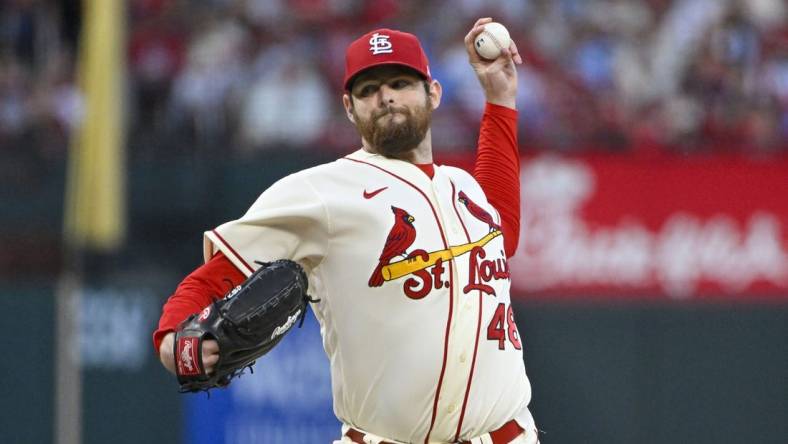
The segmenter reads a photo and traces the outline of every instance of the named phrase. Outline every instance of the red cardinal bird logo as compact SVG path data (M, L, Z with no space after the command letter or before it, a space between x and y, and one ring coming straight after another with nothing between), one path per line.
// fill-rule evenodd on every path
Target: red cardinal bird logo
M496 224L492 217L489 213L469 199L467 195L461 190L458 195L458 200L465 205L470 213L475 217L481 221L488 224L490 228L490 232L498 230L499 232L501 229L500 225Z
M388 235L377 265L368 282L369 287L378 287L382 285L384 281L382 273L382 268L389 263L391 259L397 256L407 256L406 250L412 245L416 237L416 230L413 225L414 217L404 210L393 206L391 208L394 214L395 222Z

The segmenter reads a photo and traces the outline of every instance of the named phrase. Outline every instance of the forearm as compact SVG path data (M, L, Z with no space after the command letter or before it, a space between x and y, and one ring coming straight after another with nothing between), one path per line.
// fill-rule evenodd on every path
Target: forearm
M500 107L508 108L512 110L516 110L516 97L510 92L502 92L495 90L489 89L482 82L482 86L485 92L485 99L488 104L496 105Z
M157 330L153 334L154 349L160 354L162 342L167 334L175 330L178 324L190 315L198 312L208 305L216 298L223 296L232 288L240 284L245 280L245 276L221 253L217 253L212 259L189 274L179 285L174 293L168 300L163 307Z
M500 214L506 254L509 258L514 255L519 241L520 211L520 198L519 163L520 159L517 138L517 111L510 108L487 103L481 124L476 161L473 175L484 191L488 201Z

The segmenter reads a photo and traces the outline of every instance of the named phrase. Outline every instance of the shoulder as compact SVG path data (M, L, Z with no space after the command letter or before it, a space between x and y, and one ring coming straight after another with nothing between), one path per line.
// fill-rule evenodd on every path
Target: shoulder
M474 180L472 175L465 170L457 167L445 165L440 165L436 167L438 167L442 172L446 174L452 178L455 178L467 180Z
M342 157L330 162L310 167L287 176L291 180L316 180L331 177L342 176L347 174L362 167L363 166L349 157Z
M487 198L486 194L481 186L477 181L472 174L465 170L457 167L447 166L440 166L440 171L445 174L456 188L458 192L462 191L470 197L475 203L487 202Z
M307 183L311 184L320 183L326 179L339 176L347 173L350 162L344 162L340 159L300 170L283 177L275 182L273 186L279 187L284 186L294 186L303 185Z
M333 162L303 169L292 173L280 178L262 190L249 211L254 211L264 208L287 206L297 202L304 204L313 201L321 201L320 194L321 185L327 182L332 170L331 166Z
M363 165L341 158L336 160L297 171L281 178L264 190L261 196L274 194L285 200L293 202L306 202L312 200L318 200L327 203L332 202L346 193L350 190L357 188L362 184L369 173Z
M467 171L457 167L442 165L438 167L442 173L447 175L456 185L464 187L480 188L475 178Z

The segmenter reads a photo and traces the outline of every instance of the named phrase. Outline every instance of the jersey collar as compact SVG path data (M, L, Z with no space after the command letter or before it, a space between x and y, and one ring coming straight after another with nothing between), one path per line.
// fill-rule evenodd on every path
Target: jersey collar
M362 149L360 149L346 156L346 158L370 164L383 169L421 187L429 187L431 182L431 178L427 176L423 170L416 165L406 161L384 157L380 154L370 153ZM436 164L435 173L439 170Z

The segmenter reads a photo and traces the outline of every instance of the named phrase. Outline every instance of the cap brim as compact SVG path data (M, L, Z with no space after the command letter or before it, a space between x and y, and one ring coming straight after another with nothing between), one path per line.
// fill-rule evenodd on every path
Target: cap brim
M353 74L348 79L345 83L345 91L349 92L351 88L353 83L359 75L371 69L382 66L389 65L393 65L405 67L410 69L423 78L429 81L430 77L423 72L417 67L413 65L395 61L381 61L367 66Z

